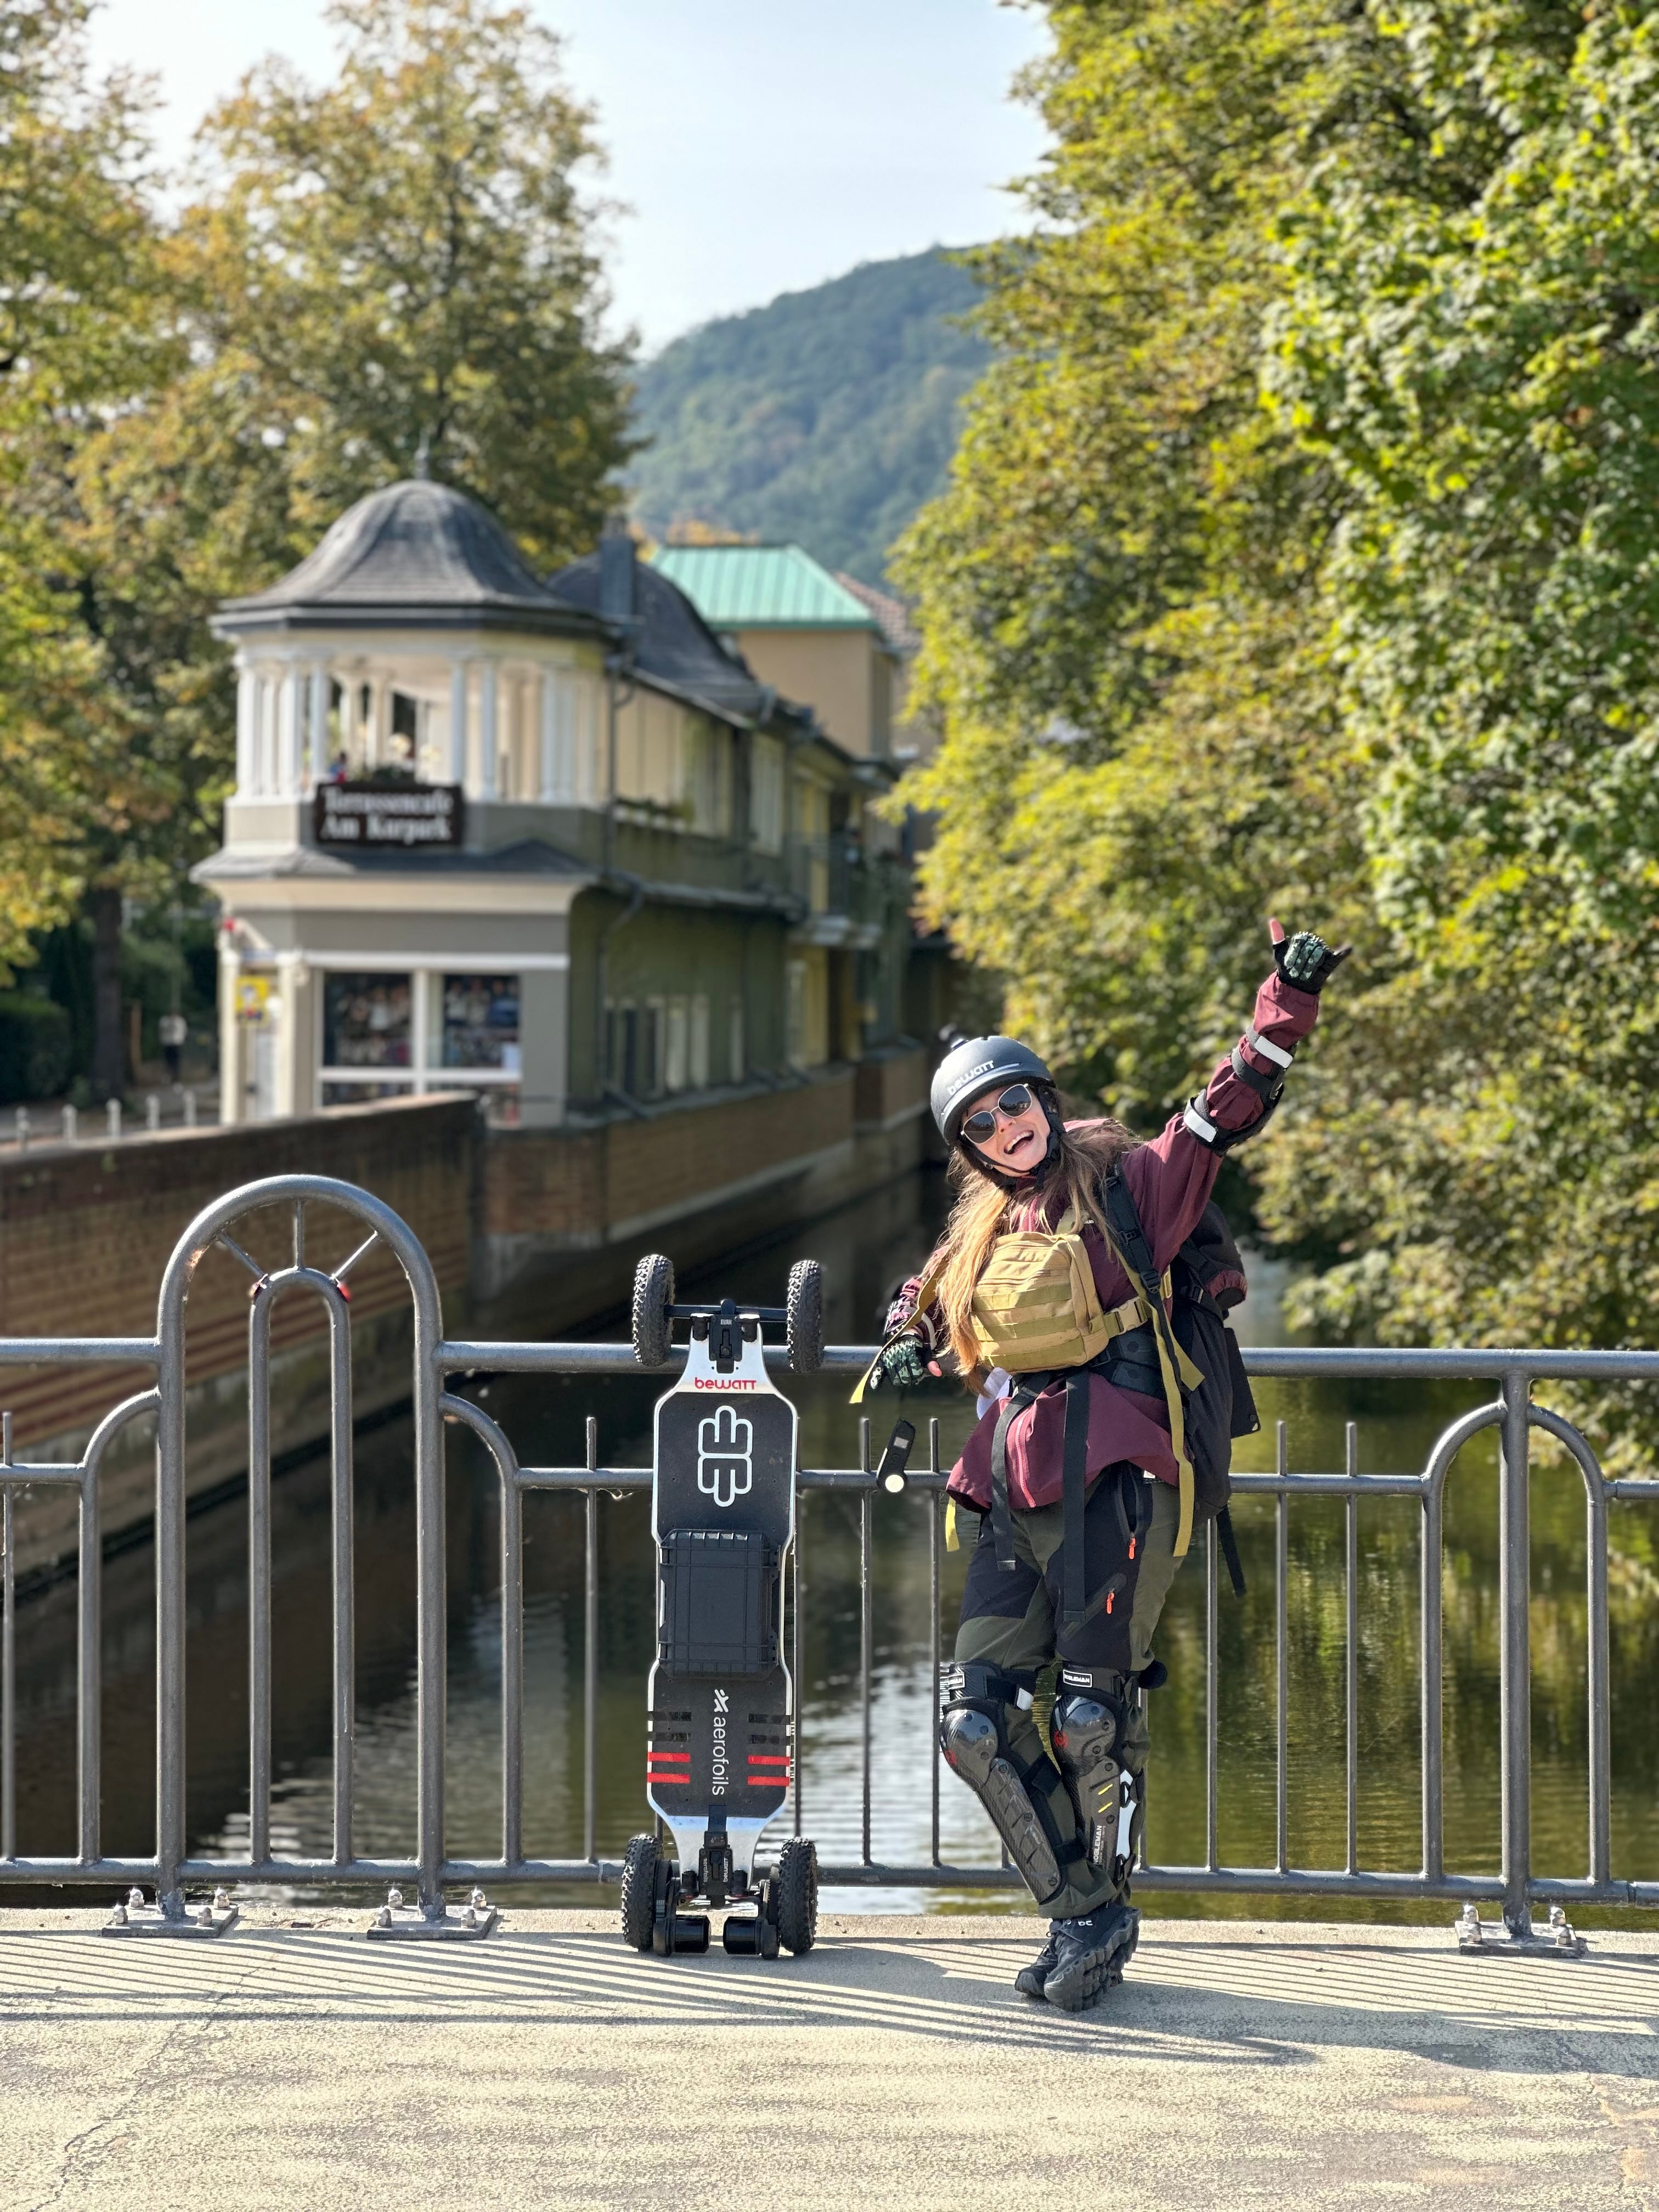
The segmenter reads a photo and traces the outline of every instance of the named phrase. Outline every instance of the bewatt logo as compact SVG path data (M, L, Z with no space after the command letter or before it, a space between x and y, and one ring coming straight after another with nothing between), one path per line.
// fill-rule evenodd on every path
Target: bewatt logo
M728 1406L725 1406L699 1421L697 1480L700 1492L711 1498L718 1510L729 1510L738 1497L748 1494L753 1485L753 1425Z

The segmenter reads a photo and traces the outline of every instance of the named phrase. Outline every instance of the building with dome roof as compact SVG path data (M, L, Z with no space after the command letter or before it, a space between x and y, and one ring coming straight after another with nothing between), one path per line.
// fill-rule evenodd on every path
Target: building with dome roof
M635 1131L736 1096L776 1103L862 1066L921 1059L902 1032L910 886L895 833L871 811L896 772L835 742L812 708L764 684L670 578L640 563L622 532L550 579L537 576L495 517L453 487L416 479L372 494L339 518L311 554L269 590L223 604L214 628L234 648L238 699L235 788L226 804L223 847L196 871L222 901L222 1094L225 1120L274 1119L380 1097L471 1088L499 1128L570 1134L625 1124ZM872 1095L887 1123L895 1091L884 1073Z

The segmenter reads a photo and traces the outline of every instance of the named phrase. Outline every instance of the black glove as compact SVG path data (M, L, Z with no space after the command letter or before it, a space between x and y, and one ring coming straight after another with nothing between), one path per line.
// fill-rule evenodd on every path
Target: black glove
M885 1382L900 1391L918 1389L930 1379L924 1346L917 1336L907 1334L897 1338L883 1350L871 1375L867 1387L872 1391Z
M1268 923L1277 973L1295 988L1317 996L1332 974L1350 956L1351 945L1333 951L1321 937L1312 932L1300 932L1287 937L1276 918Z

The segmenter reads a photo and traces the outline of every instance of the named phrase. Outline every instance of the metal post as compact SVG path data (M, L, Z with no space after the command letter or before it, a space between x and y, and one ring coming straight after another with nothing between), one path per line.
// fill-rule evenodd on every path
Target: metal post
M110 1098L106 1106L106 1134L111 1140L119 1139L122 1135L122 1102L118 1097Z
M591 1486L585 1494L585 1547L583 1844L584 1857L590 1862L596 1862L598 1623L599 1620L598 1489ZM590 1414L586 1422L586 1468L591 1471L598 1468L597 1419Z
M0 1491L0 1860L16 1856L15 1793L15 1559L14 1488L9 1480ZM8 1466L11 1463L11 1414L3 1414L4 1434L0 1462Z
M1288 1492L1281 1488L1275 1498L1276 1778L1276 1869L1282 1875L1288 1868L1287 1713L1288 1643L1287 1591L1288 1574ZM1277 1422L1277 1471L1282 1480L1288 1477L1287 1425L1282 1419Z
M872 1559L873 1492L866 1488L860 1492L860 1726L861 1755L861 1864L872 1864ZM869 1420L860 1419L860 1467L866 1474L871 1471Z
M326 1301L330 1327L331 1398L331 1470L333 1605L333 1838L335 1863L344 1865L354 1856L355 1735L355 1527L353 1401L349 1304L337 1290ZM300 1250L299 1209L296 1206L296 1262Z
M101 1540L98 1460L90 1455L79 1488L77 1607L77 1740L78 1856L82 1863L93 1863L100 1856L101 1648Z
M1528 1411L1529 1383L1524 1370L1510 1370L1503 1377L1500 1437L1500 1670L1504 1918L1512 1939L1530 1936L1530 1755Z
M523 1489L502 1470L501 1492L502 1729L502 1855L505 1864L514 1865L522 1856L523 1692L523 1622L522 1540Z
M15 1134L17 1149L20 1154L27 1153L29 1146L31 1130L30 1118L26 1109L20 1106L16 1110L15 1119Z
M161 1125L161 1103L159 1094L153 1092L147 1094L145 1102L147 1130L151 1133L159 1131Z
M804 1783L804 1613L806 1587L804 1569L804 1520L805 1497L797 1487L793 1566L792 1664L793 1703L793 1740L791 1745L793 1832L798 1837L802 1834Z
M928 1495L930 1556L930 1669L928 1723L931 1793L931 1863L940 1864L940 1775L941 1753L937 1717L941 1659L941 1547L944 1499L937 1490L930 1490ZM929 1420L929 1473L939 1474L939 1423L936 1416Z
M251 1860L257 1864L269 1860L271 1766L271 1605L270 1379L270 1317L274 1295L267 1281L254 1285L249 1314L248 1616L249 1649L249 1849Z
M1206 1868L1213 1872L1218 1865L1218 1554L1216 1525L1212 1520L1206 1527Z
M183 1115L184 1125L187 1127L197 1127L198 1106L198 1093L193 1086L185 1090L183 1096Z
M1346 1677L1346 1871L1352 1875L1358 1870L1358 1496L1351 1491L1345 1499ZM1357 1424L1350 1420L1346 1425L1346 1468L1351 1482L1358 1477Z
M69 1145L77 1142L78 1127L78 1111L73 1104L66 1104L62 1110L62 1139Z
M1588 1870L1590 1881L1602 1884L1610 1879L1610 1669L1607 1574L1607 1498L1599 1474L1592 1480L1587 1476L1587 1627L1588 1645L1589 1800Z

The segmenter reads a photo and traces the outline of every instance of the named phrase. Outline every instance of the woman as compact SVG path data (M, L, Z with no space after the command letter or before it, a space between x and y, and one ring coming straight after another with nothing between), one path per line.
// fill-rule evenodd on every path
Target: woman
M1109 1121L1065 1123L1048 1070L1030 1049L1006 1036L973 1039L950 1052L933 1081L933 1106L960 1189L943 1244L896 1301L869 1385L915 1388L950 1354L961 1374L987 1382L980 1421L950 1477L948 1515L978 1517L954 1657L942 1686L941 1741L947 1761L981 1797L1051 1928L1048 1943L1015 1985L1067 2011L1085 2009L1120 1978L1139 1936L1128 1883L1141 1826L1147 1737L1143 1691L1164 1678L1151 1659L1152 1638L1192 1525L1193 1479L1183 1431L1183 1401L1197 1374L1172 1337L1165 1271L1200 1223L1224 1152L1261 1125L1277 1103L1297 1044L1315 1025L1321 988L1346 955L1310 932L1289 937L1270 921L1275 969L1257 994L1254 1021L1199 1095L1148 1144ZM1048 1756L1030 1712L1039 1670L1060 1661ZM1006 1341L1016 1376L987 1371L991 1350Z

